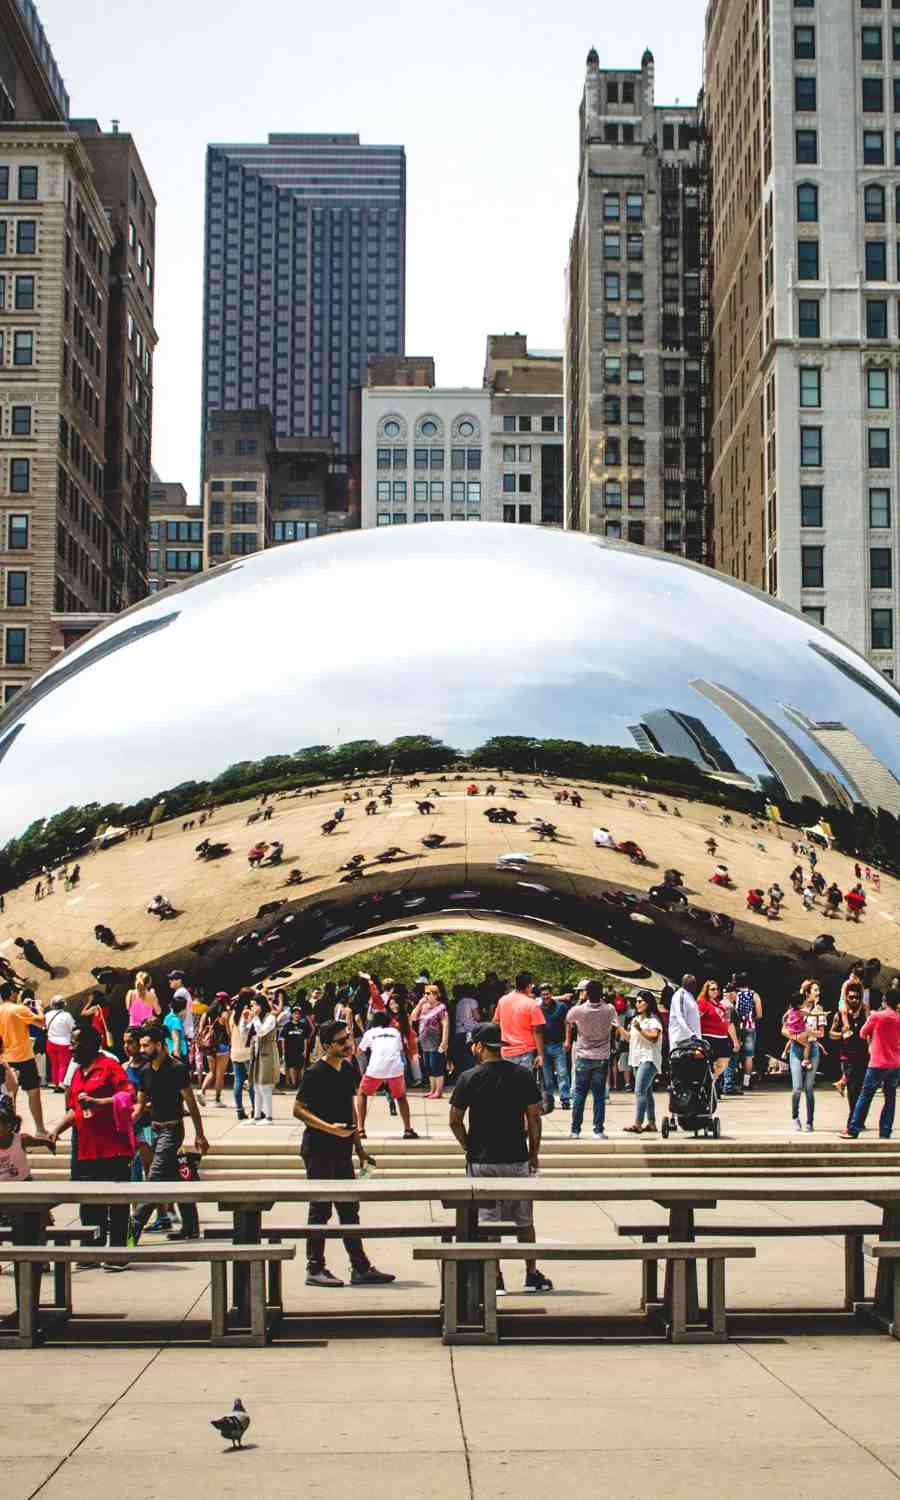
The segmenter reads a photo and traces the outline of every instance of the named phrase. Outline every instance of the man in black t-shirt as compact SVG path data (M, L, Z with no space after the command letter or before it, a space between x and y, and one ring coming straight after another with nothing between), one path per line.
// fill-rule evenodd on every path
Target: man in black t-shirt
M502 1035L499 1025L486 1023L475 1026L469 1037L478 1066L461 1074L451 1098L450 1128L466 1153L468 1175L480 1177L527 1177L538 1171L541 1134L541 1095L531 1072L501 1057ZM516 1223L519 1243L535 1243L532 1200L501 1200L481 1205L478 1222L488 1224L511 1220ZM552 1291L552 1284L538 1269L535 1259L526 1260L526 1292ZM505 1291L502 1275L498 1271L497 1292Z
M184 1114L186 1105L195 1129L195 1150L202 1156L209 1149L187 1067L172 1057L166 1049L164 1028L154 1023L145 1027L141 1032L140 1049L143 1062L133 1118L136 1123L149 1108L154 1149L153 1158L147 1174L147 1181L178 1181L180 1177L178 1159L184 1140ZM196 1204L185 1202L180 1206L182 1229L167 1235L169 1239L197 1239L199 1235L199 1219ZM155 1205L144 1203L135 1207L131 1223L131 1241L136 1245Z
M364 1149L357 1130L355 1104L360 1075L350 1061L352 1040L349 1028L344 1021L328 1021L320 1027L319 1035L324 1056L306 1072L297 1092L293 1113L305 1126L301 1149L308 1179L354 1179L353 1152L355 1147L361 1164L375 1161ZM394 1275L376 1270L369 1261L360 1236L344 1238L343 1242L351 1263L351 1285L380 1285L395 1281ZM311 1235L307 1242L307 1285L336 1287L344 1285L325 1265L325 1237ZM309 1225L325 1225L330 1221L333 1206L342 1225L359 1225L359 1201L311 1201L308 1216Z

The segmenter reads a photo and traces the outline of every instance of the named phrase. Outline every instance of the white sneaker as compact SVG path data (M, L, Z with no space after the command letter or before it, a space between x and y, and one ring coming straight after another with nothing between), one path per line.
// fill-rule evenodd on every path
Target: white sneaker
M795 1132L801 1131L801 1123L798 1117L792 1120L792 1127Z
M812 1123L807 1122L804 1127L805 1131L810 1133L814 1131L814 1127Z

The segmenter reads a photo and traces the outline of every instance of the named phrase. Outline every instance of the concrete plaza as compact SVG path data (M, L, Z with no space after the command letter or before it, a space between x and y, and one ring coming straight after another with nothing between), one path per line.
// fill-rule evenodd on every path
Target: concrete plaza
M496 1348L445 1348L421 1315L436 1312L438 1292L434 1269L412 1262L410 1242L370 1242L373 1259L398 1277L386 1290L305 1288L302 1245L285 1278L286 1306L301 1315L285 1324L284 1341L266 1350L209 1350L207 1274L201 1267L157 1267L112 1276L96 1271L74 1271L75 1320L68 1343L3 1355L10 1397L4 1426L5 1492L10 1500L58 1500L84 1488L101 1498L126 1491L146 1500L298 1492L319 1500L336 1500L373 1481L395 1500L504 1500L590 1486L629 1500L652 1494L810 1497L850 1487L868 1497L900 1496L900 1446L892 1406L900 1349L884 1334L803 1319L736 1336L727 1346L675 1347L627 1342L540 1342L538 1311L625 1316L637 1312L640 1273L634 1265L559 1264L548 1267L558 1290L539 1302L521 1295L522 1267L509 1265L504 1311L534 1311L527 1342L510 1339ZM732 1263L728 1275L729 1306L809 1309L841 1305L843 1242L831 1239L760 1240L757 1261ZM820 1086L816 1136L792 1136L786 1088L723 1104L726 1144L783 1143L786 1150L833 1144L845 1113L834 1088ZM615 1222L636 1215L626 1204L573 1206L563 1203L538 1208L539 1238L582 1243L613 1238ZM237 1126L231 1109L206 1108L203 1119L213 1141L296 1141L289 1096L281 1095L274 1128ZM240 1395L252 1416L247 1452L231 1455L208 1423ZM732 1221L821 1218L815 1207L756 1203L722 1209ZM366 1223L436 1222L447 1217L440 1207L383 1204L365 1212ZM383 1310L410 1314L396 1334L376 1322L370 1335L322 1317ZM414 1123L433 1141L446 1137L446 1106L415 1100ZM372 1109L369 1145L376 1157L397 1133L381 1099ZM632 1096L618 1093L609 1104L612 1155L631 1116ZM825 1215L837 1223L873 1213L866 1206L844 1205ZM85 1320L102 1311L123 1319L114 1335ZM558 1111L545 1122L548 1138L568 1129L568 1116ZM331 1268L343 1276L346 1260L339 1242L328 1247ZM141 1316L170 1319L168 1328L150 1336ZM273 1222L297 1222L297 1208L273 1211ZM12 1279L2 1278L4 1311L11 1301ZM638 1208L637 1217L663 1217L653 1206Z

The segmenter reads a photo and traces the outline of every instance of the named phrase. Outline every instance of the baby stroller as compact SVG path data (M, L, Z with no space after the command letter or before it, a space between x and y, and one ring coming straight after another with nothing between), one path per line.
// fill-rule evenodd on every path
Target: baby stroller
M695 1139L701 1130L704 1136L718 1138L721 1133L721 1122L717 1115L717 1097L712 1070L710 1065L711 1049L704 1039L692 1038L675 1045L670 1054L670 1088L669 1115L661 1120L661 1136L666 1139L671 1131L680 1126L683 1130L693 1131Z

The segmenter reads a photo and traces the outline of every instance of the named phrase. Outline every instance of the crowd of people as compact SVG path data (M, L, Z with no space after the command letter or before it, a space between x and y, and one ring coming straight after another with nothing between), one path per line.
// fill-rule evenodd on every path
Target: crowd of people
M208 1147L201 1109L225 1109L228 1090L239 1121L258 1128L273 1124L275 1091L292 1093L294 1117L306 1126L301 1149L309 1177L353 1176L353 1152L366 1164L368 1111L382 1092L406 1139L416 1139L408 1102L412 1089L435 1102L448 1094L450 1128L466 1149L469 1171L508 1176L534 1169L542 1117L558 1107L570 1113L570 1136L581 1136L589 1099L593 1136L607 1139L606 1104L611 1089L634 1094L634 1116L623 1128L632 1135L657 1132L655 1091L667 1082L668 1053L690 1039L702 1040L719 1096L740 1097L759 1079L765 1002L744 972L700 983L688 973L678 985L626 994L588 977L560 989L521 971L512 984L489 972L480 982L451 988L423 972L412 986L367 972L307 990L248 988L206 996L175 969L161 983L139 969L121 1004L99 989L75 1012L59 994L43 1004L32 989L0 979L0 1181L28 1174L26 1147L53 1149L68 1134L74 1179L135 1182L132 1208L83 1210L104 1244L125 1245L152 1231L187 1240L199 1234L196 1208L185 1203L177 1226L172 1204L157 1211L139 1201L141 1180L164 1182L195 1174ZM813 1130L816 1080L828 1050L834 1049L849 1113L843 1135L854 1139L864 1130L872 1098L884 1091L878 1134L890 1138L900 1069L900 982L880 990L877 963L853 964L832 1006L825 1006L819 982L806 979L780 1016L781 1052L768 1055L766 1071L790 1076L792 1127ZM346 1239L354 1283L392 1280L370 1265L358 1235ZM324 1237L308 1244L308 1276L313 1285L335 1284L324 1260ZM49 1130L44 1121L42 1087L65 1095L63 1116ZM526 1241L531 1227L529 1204L502 1204ZM315 1203L309 1222L326 1224L332 1205ZM34 1132L21 1132L20 1097L27 1100ZM536 1290L550 1283L528 1262L525 1275ZM358 1223L356 1205L337 1205L342 1222ZM185 1150L185 1119L193 1124L193 1150Z

